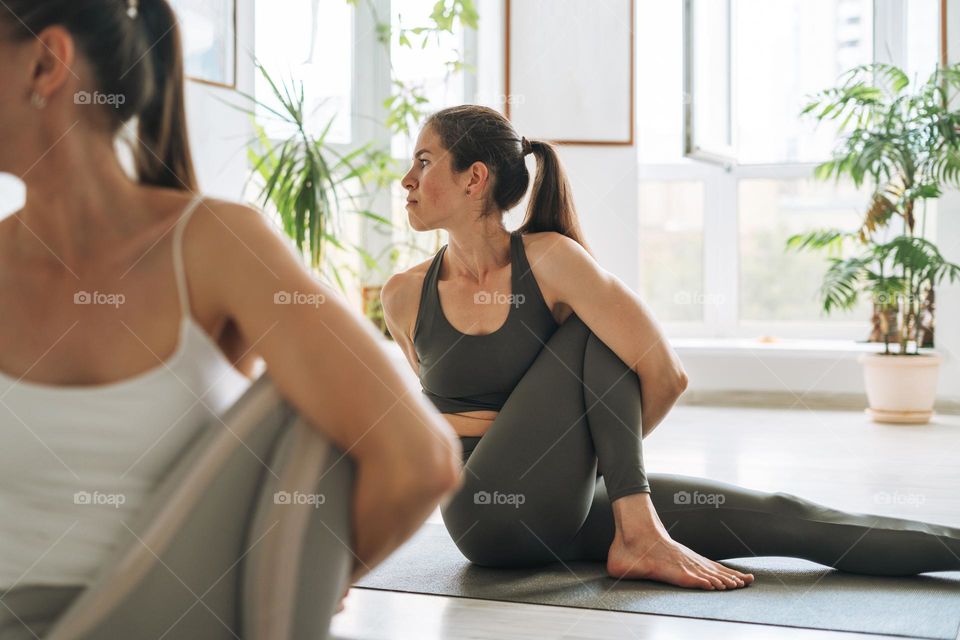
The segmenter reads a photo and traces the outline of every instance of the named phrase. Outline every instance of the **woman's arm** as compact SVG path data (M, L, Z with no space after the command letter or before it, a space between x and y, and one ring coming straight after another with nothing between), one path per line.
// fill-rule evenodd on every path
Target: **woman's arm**
M644 302L615 276L603 269L591 255L577 242L555 231L531 234L526 249L530 264L537 280L577 314L593 333L637 373L642 389L642 432L645 437L662 421L687 386L687 376L679 359L669 344L661 328Z
M391 276L384 285L381 291L381 301L384 313L384 319L388 329L394 340L400 347L415 374L419 376L419 361L413 344L412 335L419 302L419 292L422 285L422 278L417 278L415 274L406 272L399 272Z
M370 323L346 305L338 293L314 279L302 266L292 248L257 210L228 203L212 202L198 210L188 227L184 251L196 296L204 295L235 322L246 343L266 361L267 369L281 394L318 430L356 461L353 551L356 559L354 581L392 552L418 528L445 494L459 487L460 443L446 421L402 376L378 342L377 333Z

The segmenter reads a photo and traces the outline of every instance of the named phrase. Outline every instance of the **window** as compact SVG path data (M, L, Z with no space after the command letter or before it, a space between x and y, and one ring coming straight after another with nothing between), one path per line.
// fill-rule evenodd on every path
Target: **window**
M703 183L695 181L651 181L640 184L640 209L647 213L642 217L640 252L644 263L664 267L643 270L641 289L647 293L647 301L660 312L658 319L665 321L704 321L704 304L710 302L704 297L703 280L703 226L704 192Z
M475 88L476 34L454 21L453 32L430 36L425 49L421 48L423 35L408 34L413 47L399 46L395 30L389 46L380 41L381 21L389 20L393 29L422 27L432 24L430 18L437 0L285 0L276 3L259 0L255 3L256 28L255 51L257 58L277 80L291 78L303 82L311 132L318 135L333 117L334 121L326 140L341 153L347 153L364 144L389 150L403 172L411 165L414 139L419 132L411 122L411 135L390 133L382 124L387 114L383 102L398 90L391 80L397 78L428 99L420 108L428 112L450 105L473 101ZM350 226L338 231L352 243L362 247L379 262L377 268L362 262L354 252L344 257L347 266L363 283L379 283L388 275L420 260L437 249L442 235L412 232L406 219L405 192L397 181L388 189L371 189L362 199L362 209L375 211L396 223L393 230L352 215L343 219ZM259 109L258 118L272 138L289 136L290 131L265 109ZM257 74L255 90L257 99L275 105L268 82ZM446 63L460 58L468 67L457 70ZM488 6L480 6L483 16L493 15Z
M807 95L833 84L845 70L873 60L873 13L871 0L690 0L689 31L683 43L692 65L686 90L691 99L685 104L690 111L689 147L698 158L721 158L737 164L756 164L821 161L828 158L836 132L835 123L816 123L798 117Z
M738 224L740 255L739 286L739 318L747 322L849 322L870 318L871 309L867 301L863 299L857 308L848 312L837 311L828 316L822 316L818 292L827 264L822 253L785 251L786 240L791 235L819 228L834 227L856 229L862 216L863 206L869 196L869 189L856 190L851 184L842 182L838 185L806 179L785 179L753 178L740 180L738 184Z
M351 140L353 76L352 52L354 8L345 0L285 0L281 2L265 2L261 0L255 6L256 24L255 50L257 58L277 84L292 79L303 84L307 113L313 115L306 120L313 134L319 135L332 117L334 122L327 137L329 143L349 144ZM271 137L287 137L281 121L266 109L258 108L258 118ZM265 78L258 72L256 76L255 95L261 101L279 110L280 106Z
M837 78L848 69L871 61L873 52L872 23L872 1L866 0L737 0L735 13L736 51L733 57L734 99L734 140L736 161L741 164L755 163L819 162L829 158L836 132L834 122L816 123L798 116L806 102L805 96L836 83Z
M831 154L836 132L826 123L805 122L799 117L806 95L835 84L843 70L875 59L896 64L922 82L934 70L939 54L939 2L933 0L788 0L689 0L694 6L705 6L698 19L685 22L682 3L637 0L637 90L640 240L640 292L671 336L838 338L863 340L868 336L870 312L866 301L853 311L822 315L818 291L827 263L823 254L786 250L785 239L792 234L829 225L855 230L869 201L869 184L856 190L849 180L823 182L812 179L813 168ZM684 30L695 38L691 66L684 68ZM935 203L928 203L927 237L931 237L936 221ZM691 133L697 153L685 155L685 133ZM697 39L697 29L711 33ZM728 24L730 33L716 33ZM685 117L694 127L685 131Z
M451 63L459 59L469 65L477 63L465 55L467 34L458 20L454 22L453 33L445 32L431 35L426 41L426 49L423 49L424 35L409 34L410 46L400 45L398 35L400 29L410 29L428 24L430 15L436 4L436 0L391 0L391 22L394 33L391 43L391 66L393 78L402 82L407 87L414 87L428 101L418 107L427 113L472 101L467 95L467 84L469 80L469 70L456 69ZM395 225L393 241L400 253L399 264L412 265L432 255L446 240L447 232L427 233L413 232L407 219L406 190L397 182L392 191L392 219ZM393 134L391 140L391 152L402 173L406 172L413 162L414 146L420 130L414 126L410 132Z
M423 35L409 35L411 46L400 45L396 34L401 28L408 29L426 25L436 0L391 0L392 26L395 34L391 42L391 64L394 77L408 86L415 87L429 101L419 107L428 112L455 105L464 103L465 88L463 71L453 69L450 63L462 58L464 48L464 33L459 21L454 24L453 33L444 32L429 37L426 42L427 50L422 49ZM413 147L418 131L411 131L410 135L398 134L392 137L392 156L412 163Z

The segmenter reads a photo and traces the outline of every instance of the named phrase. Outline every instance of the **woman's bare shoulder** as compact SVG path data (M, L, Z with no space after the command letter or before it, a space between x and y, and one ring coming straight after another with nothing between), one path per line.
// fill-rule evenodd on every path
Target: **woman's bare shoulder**
M415 320L416 312L419 307L421 292L426 274L433 259L433 256L407 269L396 273L390 276L384 285L381 292L381 299L385 314L390 322L411 331Z

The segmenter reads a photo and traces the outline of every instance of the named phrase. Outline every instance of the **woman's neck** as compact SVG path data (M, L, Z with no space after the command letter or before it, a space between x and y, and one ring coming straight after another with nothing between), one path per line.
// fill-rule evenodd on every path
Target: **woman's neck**
M142 227L149 213L138 206L140 187L125 173L112 146L106 143L101 132L96 136L86 135L78 128L66 134L22 177L26 187L25 206L8 221L9 255L25 262L55 262L69 268L100 255Z
M448 265L452 277L462 277L481 283L485 281L488 274L501 270L510 262L510 233L498 219L496 225L487 225L478 229L476 226L461 232L450 229L448 247L446 253L450 259Z

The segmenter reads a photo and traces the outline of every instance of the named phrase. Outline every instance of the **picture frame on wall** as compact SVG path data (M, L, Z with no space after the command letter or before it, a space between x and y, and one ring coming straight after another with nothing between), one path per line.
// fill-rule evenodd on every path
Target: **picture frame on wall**
M236 89L237 67L237 0L171 0L171 4L179 19L183 43L185 72L188 79L205 84L232 89Z
M528 138L549 140L560 144L583 145L633 145L635 125L634 92L635 0L605 0L601 2L583 2L579 0L505 0L504 111L519 132ZM603 47L588 47L587 42L604 42ZM594 34L585 38L584 32Z

